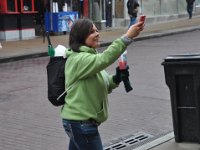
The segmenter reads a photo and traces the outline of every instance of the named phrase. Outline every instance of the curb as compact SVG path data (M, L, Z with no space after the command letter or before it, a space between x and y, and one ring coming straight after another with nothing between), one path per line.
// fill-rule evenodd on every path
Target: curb
M139 41L149 39L161 37L168 36L176 34L178 34L190 32L198 30L200 30L200 26L196 26L192 27L189 27L180 29L176 29L167 31L160 33L155 33L140 37L136 38L135 41Z
M134 41L139 41L155 38L167 36L177 34L189 32L193 31L200 30L200 26L195 26L193 27L189 27L181 29L177 29L171 30L161 33L155 33L147 35L142 36L134 39ZM33 58L42 57L48 56L48 53L46 52L42 52L40 53L36 53L24 55L19 56L15 56L6 58L0 58L0 63L5 63L9 62L22 60L27 59ZM111 40L111 42L107 42L101 43L100 47L105 47L109 46L112 42Z
M41 53L37 53L24 55L16 56L5 58L0 58L0 63L6 63L16 61L27 59L34 58L43 57L48 56L48 53L47 52L43 52Z

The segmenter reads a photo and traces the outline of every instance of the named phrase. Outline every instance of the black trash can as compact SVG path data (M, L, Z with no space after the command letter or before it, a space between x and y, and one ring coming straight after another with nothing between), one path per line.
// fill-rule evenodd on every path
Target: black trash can
M168 85L170 92L172 112L173 123L175 139L176 142L193 142L200 143L200 54L192 54L190 55L173 55L166 57L163 63L165 75L166 84Z

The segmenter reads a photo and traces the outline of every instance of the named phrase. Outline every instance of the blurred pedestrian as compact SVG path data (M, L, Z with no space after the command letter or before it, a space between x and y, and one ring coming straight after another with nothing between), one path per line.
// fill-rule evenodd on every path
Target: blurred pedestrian
M193 8L194 2L196 0L186 0L187 4L187 9L186 7L189 17L190 20L192 17L193 12Z
M130 17L130 22L129 27L134 24L136 23L136 21L138 10L139 4L137 0L128 0L127 5L128 13Z
M112 0L106 0L106 27L112 27Z
M129 76L128 69L124 72L116 68L116 75L110 75L104 70L109 66L114 63L125 50L128 45L132 42L134 37L138 36L144 27L144 22L139 22L130 27L126 33L111 43L111 44L103 53L99 53L95 50L100 45L99 41L100 37L98 30L91 20L87 19L78 19L72 26L71 30L69 34L69 48L66 52L67 61L65 67L65 84L66 88L71 87L68 91L65 99L65 103L61 110L61 116L63 120L63 126L66 132L70 139L69 146L68 150L103 150L102 144L98 129L98 126L102 123L107 120L108 116L108 94L119 85L122 80L122 76Z

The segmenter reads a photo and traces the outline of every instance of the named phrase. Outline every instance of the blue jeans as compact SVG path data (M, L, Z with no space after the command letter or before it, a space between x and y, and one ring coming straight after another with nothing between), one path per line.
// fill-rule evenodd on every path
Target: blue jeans
M70 139L69 146L69 150L103 150L103 148L100 136L98 130L98 125L97 125L93 123L87 123L79 121L74 121L63 119L63 126L66 132Z
M128 28L131 28L129 27L136 23L136 18L134 17L130 17L130 23Z

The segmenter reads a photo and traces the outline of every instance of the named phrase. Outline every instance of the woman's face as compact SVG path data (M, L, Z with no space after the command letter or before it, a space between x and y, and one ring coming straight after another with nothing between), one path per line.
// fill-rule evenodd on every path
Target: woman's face
M95 25L93 23L93 27L91 31L91 32L86 39L85 44L90 47L95 48L99 47L100 46L99 37L100 39L99 34L99 33Z

